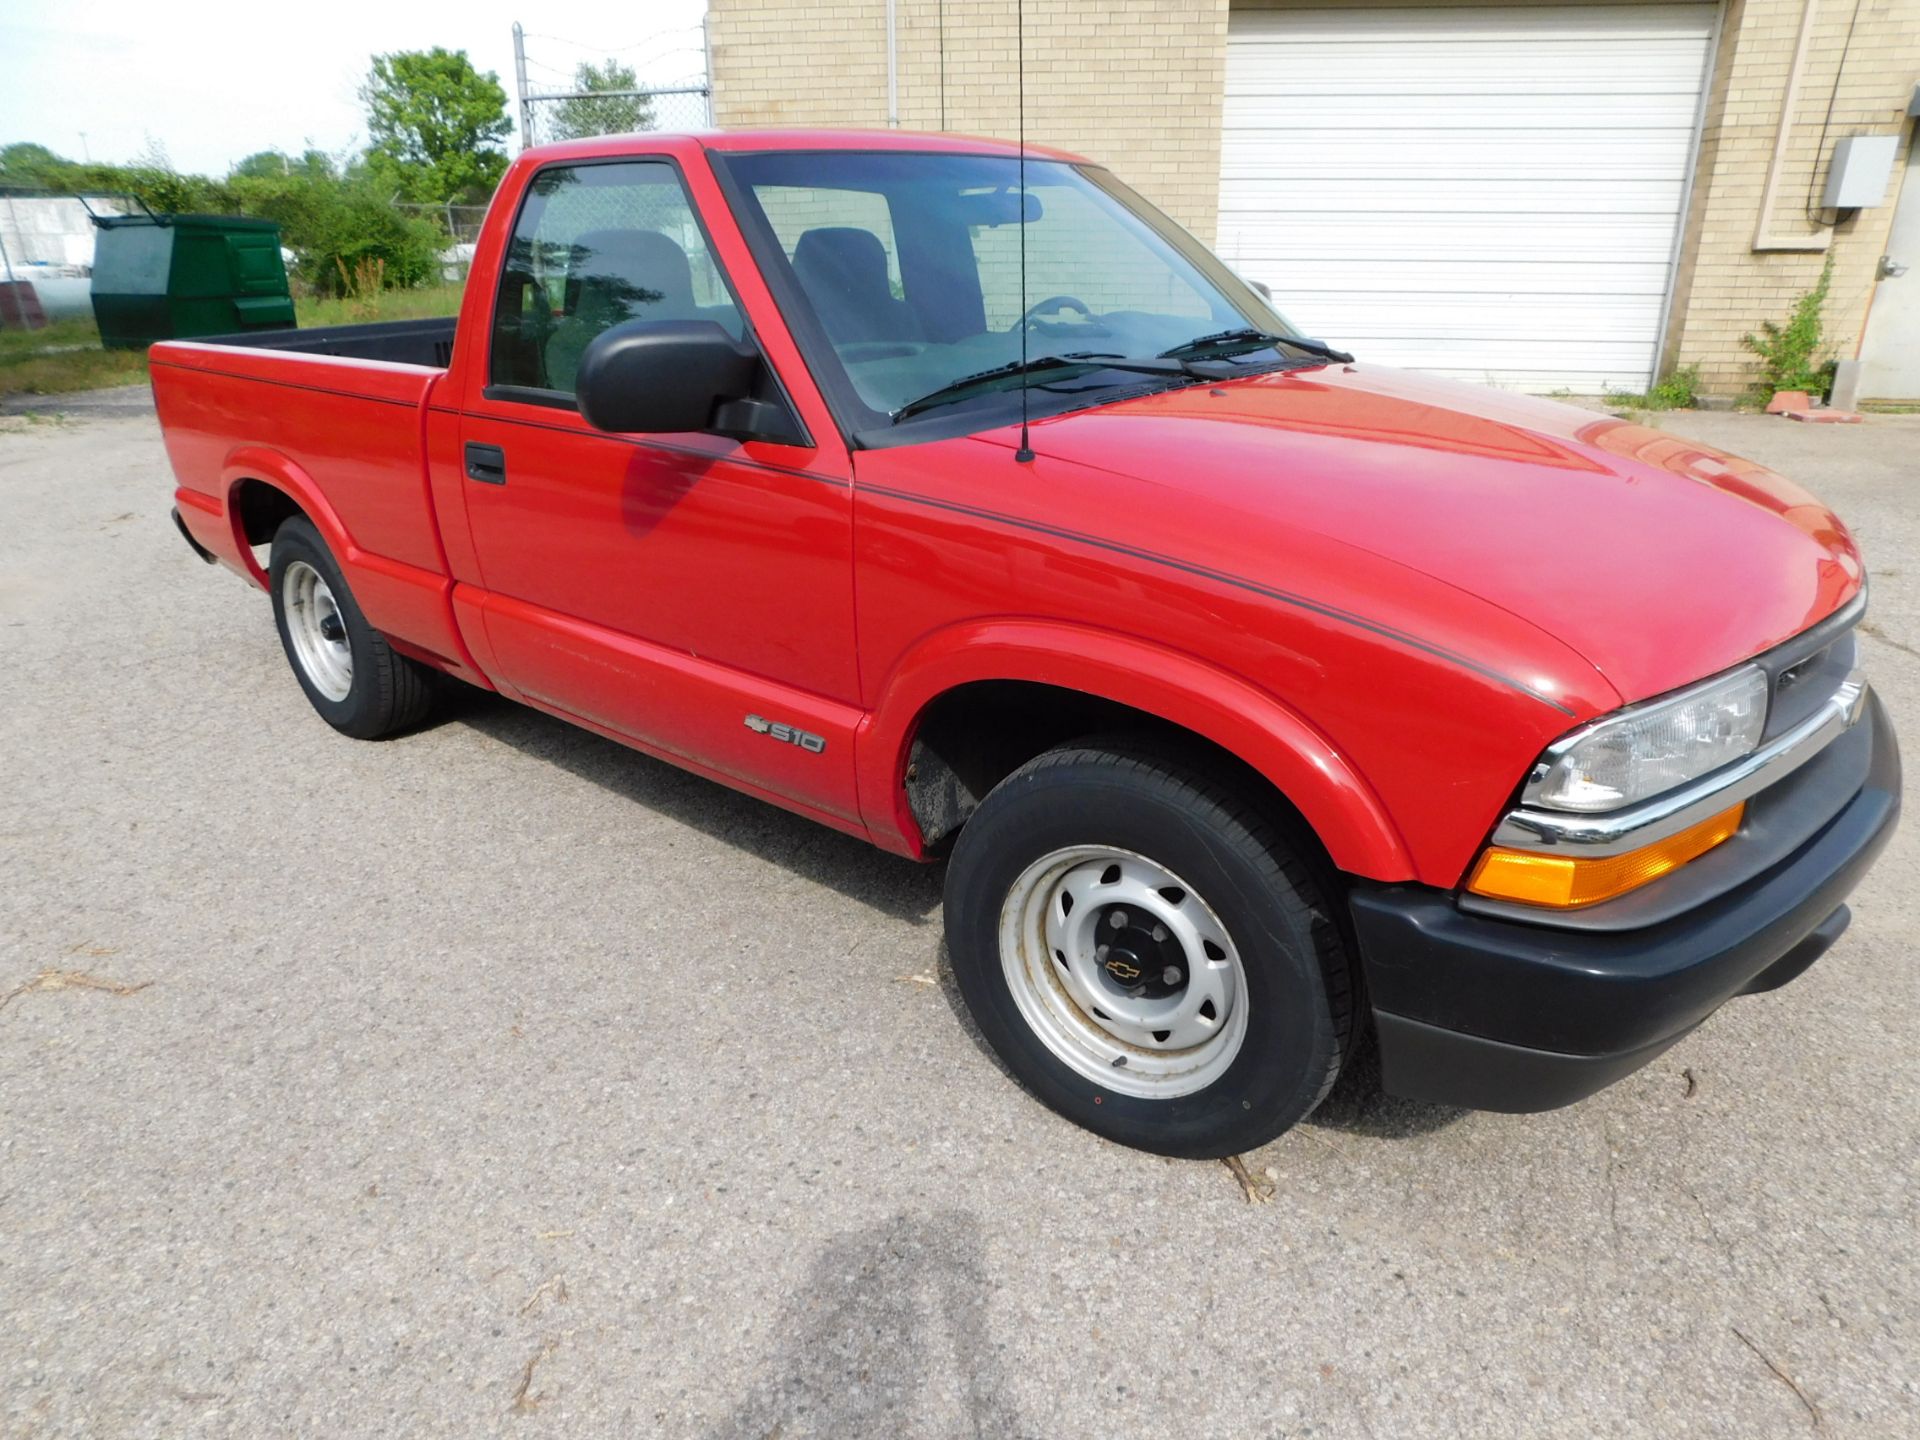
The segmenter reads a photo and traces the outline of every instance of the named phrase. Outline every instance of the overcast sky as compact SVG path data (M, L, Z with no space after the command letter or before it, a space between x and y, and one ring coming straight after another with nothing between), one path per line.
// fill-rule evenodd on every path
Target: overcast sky
M157 140L180 170L220 174L243 156L265 148L296 152L311 145L333 152L365 141L363 111L357 95L373 53L438 46L466 50L479 69L495 71L512 101L513 83L511 27L516 17L526 26L531 85L561 87L577 61L618 55L646 79L665 84L701 74L703 0L576 0L564 7L490 1L329 0L321 5L147 0L0 0L0 144L31 140L78 159L85 149L96 160L131 161Z

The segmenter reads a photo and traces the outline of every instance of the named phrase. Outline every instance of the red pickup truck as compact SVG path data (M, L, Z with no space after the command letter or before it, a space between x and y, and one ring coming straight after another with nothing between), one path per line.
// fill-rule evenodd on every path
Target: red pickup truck
M1054 151L895 131L603 138L528 151L506 175L477 248L460 318L155 345L151 373L187 543L267 590L293 671L321 717L363 739L421 722L446 676L496 691L912 858L947 858L945 920L955 980L987 1040L1038 1098L1096 1132L1161 1153L1215 1157L1261 1144L1310 1112L1369 1033L1388 1091L1447 1104L1524 1112L1575 1101L1645 1063L1728 999L1792 980L1846 927L1846 897L1895 827L1901 768L1887 717L1855 667L1864 567L1845 526L1809 494L1757 465L1613 417L1369 365L1294 332L1268 300L1100 167Z

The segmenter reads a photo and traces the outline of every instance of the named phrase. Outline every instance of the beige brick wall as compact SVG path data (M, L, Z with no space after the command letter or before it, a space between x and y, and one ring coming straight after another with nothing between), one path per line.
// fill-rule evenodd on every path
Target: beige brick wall
M1698 365L1708 393L1734 394L1755 384L1758 366L1740 340L1765 320L1784 320L1795 298L1816 283L1827 253L1755 250L1761 202L1806 0L1729 0L1709 96L1690 215L1686 227L1665 351L1667 363ZM1900 171L1898 161L1886 203L1839 222L1817 208L1834 140L1855 133L1902 134L1910 144L1913 127L1903 112L1920 74L1920 0L1859 0L1857 24L1853 0L1810 0L1818 7L1769 228L1777 237L1829 236L1834 275L1826 313L1826 330L1841 359L1854 356L1893 214ZM1855 23L1851 49L1846 46L1849 23Z
M1104 165L1205 240L1213 237L1217 205L1227 0L1026 0L1026 131L1028 140L1074 150ZM715 122L726 127L817 125L884 127L888 121L885 0L710 0L709 21ZM900 127L1013 139L1017 121L1016 4L1010 0L896 0Z
M1027 0L1027 137L1084 153L1106 165L1209 242L1216 222L1228 0ZM1824 254L1754 250L1761 197L1805 0L1727 0L1664 348L1662 365L1697 364L1709 393L1736 393L1755 383L1756 365L1739 340L1766 319L1783 319L1794 298L1817 281ZM1775 234L1807 236L1830 231L1835 270L1826 328L1842 359L1855 353L1896 198L1833 226L1808 219L1808 192L1817 201L1834 139L1857 133L1913 133L1902 112L1920 73L1920 0L1859 0L1852 45L1840 67L1854 0L1810 0L1819 7L1771 222ZM715 118L722 126L886 125L885 0L710 0ZM902 127L1012 138L1016 105L1014 0L946 0L943 63L940 0L897 0L899 109ZM1309 8L1326 0L1232 0L1250 6ZM1456 0L1345 0L1351 5L1447 4Z

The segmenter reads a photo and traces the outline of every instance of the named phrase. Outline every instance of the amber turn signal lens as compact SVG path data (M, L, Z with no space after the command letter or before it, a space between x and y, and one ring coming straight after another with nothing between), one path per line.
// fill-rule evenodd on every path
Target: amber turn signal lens
M1744 812L1744 803L1652 844L1622 854L1600 857L1558 856L1490 846L1477 863L1466 886L1470 892L1485 897L1560 909L1579 908L1621 895L1673 871L1724 842L1738 831Z

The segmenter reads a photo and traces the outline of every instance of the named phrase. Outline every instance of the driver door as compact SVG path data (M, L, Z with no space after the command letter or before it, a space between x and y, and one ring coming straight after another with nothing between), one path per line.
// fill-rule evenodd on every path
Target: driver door
M580 417L571 389L582 352L597 334L625 320L711 320L739 339L747 326L674 162L666 158L553 165L531 180L502 263L484 382L474 381L462 399L463 497L485 599L481 612L502 686L528 702L844 825L857 825L851 740L860 716L853 640L850 473L845 452L703 435L608 435Z

